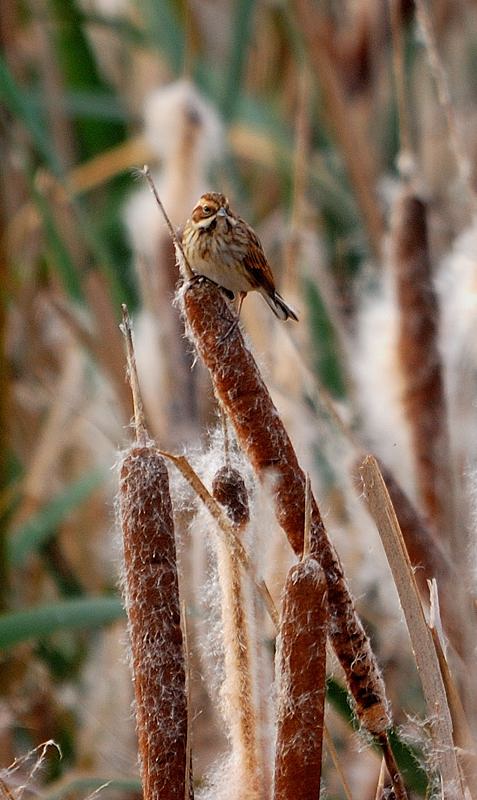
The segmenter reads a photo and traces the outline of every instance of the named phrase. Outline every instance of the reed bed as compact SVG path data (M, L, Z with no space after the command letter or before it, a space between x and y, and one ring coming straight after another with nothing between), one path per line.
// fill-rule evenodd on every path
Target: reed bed
M69 0L34 3L5 0L0 5L0 523L0 792L11 800L30 794L49 800L93 797L219 800L431 798L476 798L476 529L477 419L475 155L476 113L474 48L477 10L471 3L388 0L321 2ZM218 286L192 272L179 247L182 226L203 190L221 190L261 237L279 289L301 319L294 325L277 322L256 292L246 297L238 325L234 308Z

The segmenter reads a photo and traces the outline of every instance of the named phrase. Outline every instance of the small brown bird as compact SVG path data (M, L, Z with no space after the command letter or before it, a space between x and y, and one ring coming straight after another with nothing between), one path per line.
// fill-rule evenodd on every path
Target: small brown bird
M243 300L248 292L256 290L262 295L276 316L282 320L292 319L298 321L297 315L286 303L275 288L273 275L258 237L253 230L246 222L231 211L226 197L219 193L207 193L202 195L185 225L182 238L182 243L186 257L193 271L210 279L239 299L239 314Z

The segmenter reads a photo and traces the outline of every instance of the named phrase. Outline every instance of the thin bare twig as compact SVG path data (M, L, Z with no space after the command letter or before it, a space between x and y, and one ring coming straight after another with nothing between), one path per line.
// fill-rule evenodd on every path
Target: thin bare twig
M133 339L133 333L131 321L126 304L122 304L122 313L123 321L120 327L125 338L127 355L128 375L133 401L136 437L137 444L146 445L147 441L147 433L142 398L139 385Z
M156 187L149 168L147 165L144 165L142 172L146 178L152 193L158 205L166 223L175 246L182 256L183 262L183 266L186 278L190 280L194 277L194 273L186 256L182 245L177 236L167 213L160 198Z

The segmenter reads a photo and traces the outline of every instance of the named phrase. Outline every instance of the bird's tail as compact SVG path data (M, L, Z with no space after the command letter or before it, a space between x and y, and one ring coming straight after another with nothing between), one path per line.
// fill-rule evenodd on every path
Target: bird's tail
M289 306L286 303L279 293L275 290L272 292L268 292L264 289L261 293L264 298L274 313L276 317L284 321L290 318L298 322L298 317L294 310Z

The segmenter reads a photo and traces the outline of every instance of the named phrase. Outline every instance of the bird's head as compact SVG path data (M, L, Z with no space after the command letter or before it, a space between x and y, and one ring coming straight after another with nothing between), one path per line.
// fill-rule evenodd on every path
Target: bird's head
M218 218L228 218L230 212L228 200L223 194L210 192L202 195L192 213L191 218L194 225L199 228L206 229L216 222Z

